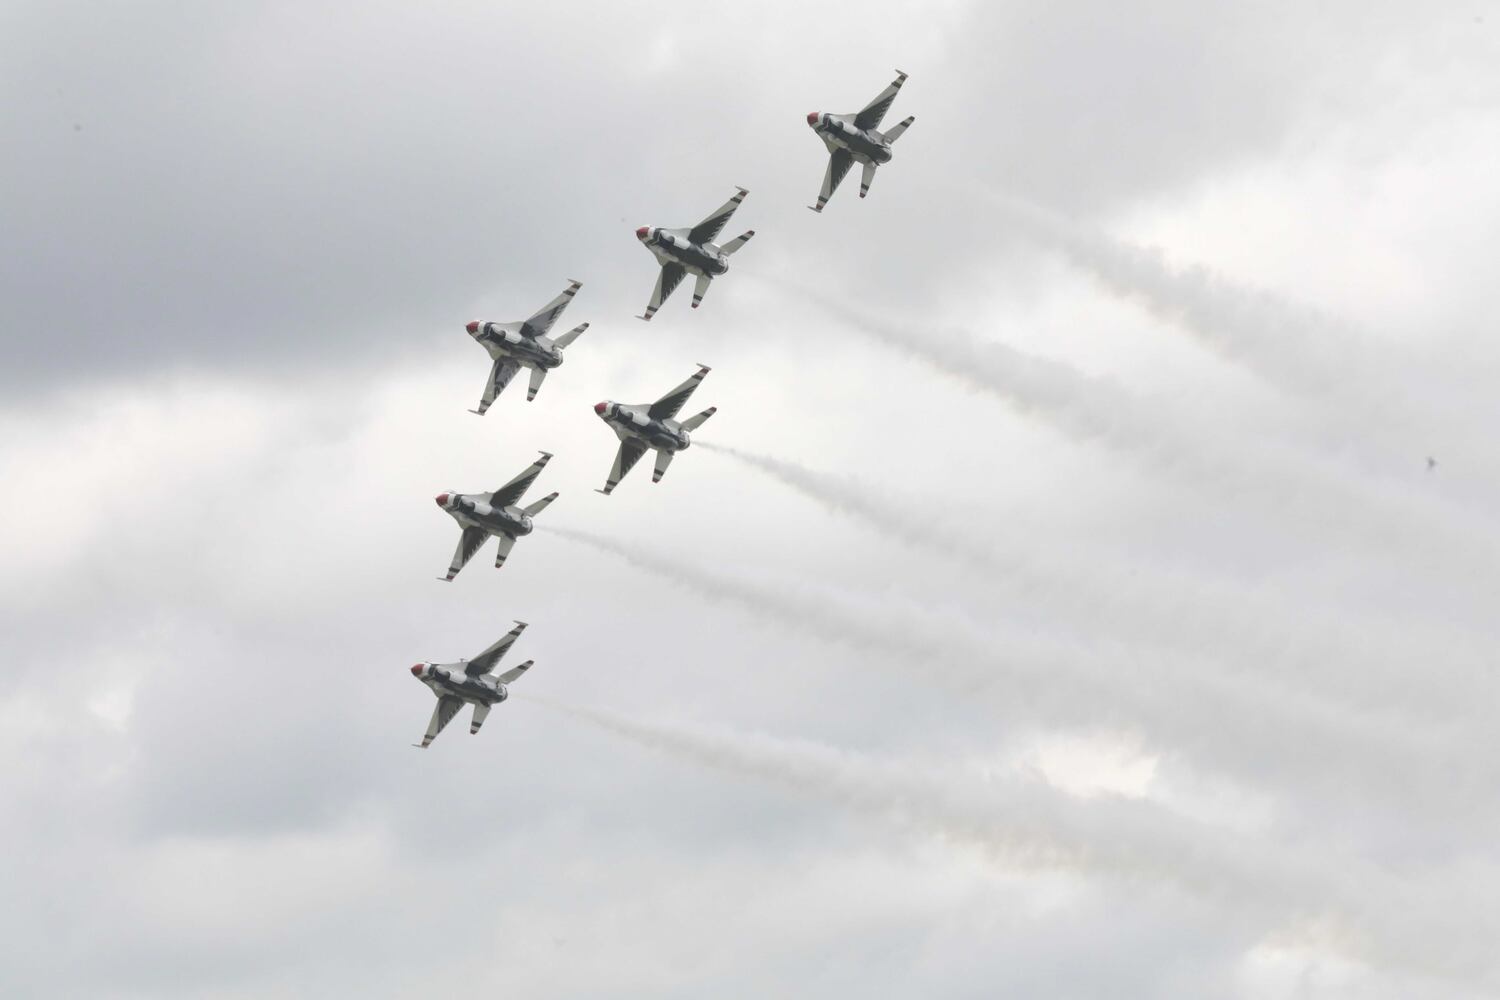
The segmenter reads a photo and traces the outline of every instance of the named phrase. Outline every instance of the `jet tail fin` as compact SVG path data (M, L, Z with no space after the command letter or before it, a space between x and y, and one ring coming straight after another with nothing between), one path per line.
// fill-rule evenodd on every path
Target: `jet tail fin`
M554 339L553 343L555 347L562 349L568 346L589 328L589 323L585 322Z
M907 118L883 133L884 140L888 143L894 143L914 121L914 116L908 116Z
M682 422L683 429L690 431L694 430L716 413L716 407L710 407L704 411Z
M755 230L750 230L732 240L725 244L720 248L720 252L726 257L732 255L746 244L755 234Z
M550 503L556 499L559 494L554 492L528 505L523 508L524 513L529 516L534 516L538 514L547 507Z

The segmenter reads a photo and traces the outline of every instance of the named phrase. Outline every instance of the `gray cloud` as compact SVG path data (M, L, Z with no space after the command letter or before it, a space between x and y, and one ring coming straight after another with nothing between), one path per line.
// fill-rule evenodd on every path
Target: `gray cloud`
M840 8L776 2L751 8L364 6L93 10L13 3L0 38L0 221L7 236L0 276L0 550L0 798L0 926L0 992L8 996L282 997L476 992L685 997L725 992L897 996L1459 996L1462 986L1411 968L1486 976L1495 889L1491 676L1494 474L1486 433L1495 201L1488 193L1500 36L1472 10L1375 3L1206 11L1173 2L1047 10L1015 3ZM609 498L596 496L616 443L588 409L597 398L652 399L704 360L717 416L694 439L763 460L690 452L656 486L638 472ZM488 364L461 324L527 315L573 277L585 283L568 319L593 325L533 404L510 394L483 420L466 415ZM650 326L635 320L655 274L631 229L693 222L738 183L752 189L739 220L759 234L697 312L675 298ZM444 489L493 489L543 447L559 502L501 572L478 560L451 586L436 583L456 533L430 498ZM432 706L408 665L472 654L521 617L535 669L477 737L454 728L425 753L410 749ZM895 111L918 119L865 201L843 190L821 217L806 211L827 157L801 116L862 105L898 67L912 74ZM717 768L557 717L529 698L605 706L611 718L710 745ZM990 200L996 195L1067 218L1074 250ZM1369 348L1354 360L1286 349L1333 330ZM800 797L737 775L773 764L826 791ZM1070 866L997 867L998 849ZM1302 918L1338 911L1349 937Z

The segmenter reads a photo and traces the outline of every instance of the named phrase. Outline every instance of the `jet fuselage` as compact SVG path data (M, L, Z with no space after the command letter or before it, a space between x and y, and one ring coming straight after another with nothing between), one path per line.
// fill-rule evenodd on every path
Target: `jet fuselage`
M893 158L890 143L866 130L860 129L840 115L814 112L808 116L808 123L831 151L842 149L847 151L859 162L870 162L878 165L887 163Z
M697 244L684 237L659 228L638 230L638 237L662 264L677 263L692 273L714 277L725 274L729 268L728 256L720 253L710 244Z
M474 339L484 346L492 359L508 357L532 367L548 370L561 366L563 359L562 351L548 343L543 343L540 338L526 336L520 332L523 323L504 323L486 322L478 325L477 332L473 332Z
M533 529L532 519L518 507L493 507L480 495L470 495L443 493L436 498L437 504L464 527L480 527L492 534L505 534L514 538L530 534Z
M596 414L607 423L620 439L635 438L653 449L675 452L687 449L691 444L688 432L682 428L678 421L653 419L647 414L648 406L636 406L606 401L595 405Z
M439 696L453 696L474 704L493 705L508 699L507 687L491 675L472 677L466 674L462 662L455 664L420 663L413 666L410 672Z

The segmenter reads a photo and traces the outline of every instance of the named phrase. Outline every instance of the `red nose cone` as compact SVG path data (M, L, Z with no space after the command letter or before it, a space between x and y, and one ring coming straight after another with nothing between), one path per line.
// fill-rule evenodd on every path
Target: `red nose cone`
M471 334L477 333L479 325L479 321L470 321L466 326L466 330Z
M597 414L602 416L605 412L607 408L607 402L600 402L595 405L594 409Z
M636 237L643 240L649 235L649 227L643 227L636 229Z
M446 506L449 499L449 494L444 493L436 496L434 501L440 506Z
M819 112L812 112L807 115L807 124L815 126L818 122L819 116Z
M416 664L409 669L414 676L420 676L423 669L423 664Z

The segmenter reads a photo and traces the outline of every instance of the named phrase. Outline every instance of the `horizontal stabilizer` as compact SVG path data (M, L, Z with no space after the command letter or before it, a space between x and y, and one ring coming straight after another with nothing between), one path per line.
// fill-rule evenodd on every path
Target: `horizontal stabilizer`
M554 346L560 349L566 348L588 329L590 324L586 322L562 334L553 341Z
M545 509L550 503L556 499L559 494L554 492L528 505L523 508L524 513L529 516L535 516Z
M755 230L750 230L730 241L720 248L720 252L725 256L730 256L745 245L755 234Z
M503 534L498 537L498 543L496 560L495 565L496 569L502 568L517 539L513 536Z
M498 679L500 683L508 685L512 683L533 666L534 660L528 660L514 667L500 675Z
M710 407L704 411L682 422L683 429L691 431L702 425L708 419L716 413L716 407Z
M663 450L659 450L656 456L655 465L653 473L653 482L659 482L664 475L675 454L674 452Z
M884 138L887 143L894 143L914 121L914 116L908 116L908 117L884 133Z

